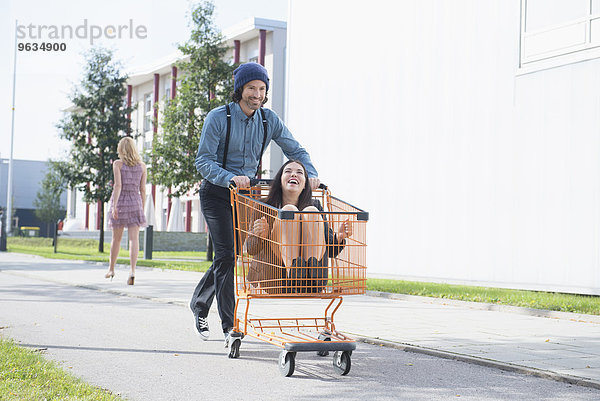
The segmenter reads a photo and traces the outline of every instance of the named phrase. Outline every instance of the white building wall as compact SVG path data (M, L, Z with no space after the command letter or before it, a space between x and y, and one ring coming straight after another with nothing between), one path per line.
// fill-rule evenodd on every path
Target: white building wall
M369 273L416 279L600 294L598 256L600 168L598 59L523 75L519 69L521 3L516 0L465 0L449 2L430 0L392 2L372 0L366 8L362 2L291 0L288 27L288 126L310 153L322 179L336 195L370 212L369 231Z
M273 110L283 119L285 119L285 81L286 37L287 33L286 29L282 29L274 28L272 32L267 32L267 41L265 62L265 66L270 72L270 84L272 89L269 90L269 107ZM263 160L264 168L269 170L265 176L273 178L283 163L284 156L282 150L276 143L272 142L265 152L265 156Z

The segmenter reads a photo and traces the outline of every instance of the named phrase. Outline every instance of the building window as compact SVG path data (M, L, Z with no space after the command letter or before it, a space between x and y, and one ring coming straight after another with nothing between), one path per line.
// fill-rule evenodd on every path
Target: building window
M146 151L152 149L152 134L144 134L143 150Z
M592 58L600 57L600 0L521 0L521 68L538 65L544 65L553 66L570 63Z
M149 93L144 96L144 130L145 132L153 130L152 129L153 108L152 105L152 95L153 94Z
M168 105L170 103L171 99L171 89L172 88L169 87L165 88L165 105Z

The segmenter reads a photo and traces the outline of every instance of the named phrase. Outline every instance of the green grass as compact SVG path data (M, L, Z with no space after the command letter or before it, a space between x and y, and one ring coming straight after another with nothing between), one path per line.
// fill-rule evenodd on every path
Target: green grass
M14 252L32 254L48 258L56 259L79 260L102 262L108 263L109 258L110 244L105 242L104 253L98 252L98 241L89 239L58 238L57 254L54 250L51 238L40 238L8 237L7 242L7 251ZM205 262L206 254L199 252L153 252L153 260L143 260L143 252L140 252L137 265L142 266L179 270L196 271L206 271L210 266L210 262ZM117 263L122 264L129 264L129 254L127 250L121 249ZM155 259L197 259L197 261L182 261L172 260L164 261Z
M526 307L540 309L589 314L600 315L600 297L557 293L506 289L407 281L384 279L367 279L367 290L460 300ZM97 253L98 244L97 240L83 240L64 238L59 238L58 254L54 254L51 239L35 238L9 237L7 245L9 251L39 255L50 258L84 260L108 262L109 243L105 247L106 253ZM153 252L153 260L139 259L138 265L170 269L197 271L206 271L211 262L204 262L205 254L196 252ZM121 251L119 263L128 264L128 253L125 249ZM170 261L155 260L157 259L174 259Z
M90 385L62 370L53 362L45 360L38 352L17 346L13 341L0 338L0 400L15 401L32 400L30 401L45 400L107 400L124 400L108 391Z
M450 299L508 305L558 311L600 315L600 297L559 293L495 288L418 282L382 279L368 279L367 286L369 290Z

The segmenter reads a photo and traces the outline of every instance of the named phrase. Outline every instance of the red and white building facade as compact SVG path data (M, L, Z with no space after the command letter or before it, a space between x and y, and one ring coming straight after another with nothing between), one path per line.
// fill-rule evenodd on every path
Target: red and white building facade
M226 60L232 63L258 62L267 68L271 80L267 107L272 109L284 119L286 40L286 22L257 18L251 18L223 31L224 38L231 51ZM178 71L176 63L186 57L176 53L128 74L126 103L136 107L131 116L131 130L138 135L138 148L141 154L151 149L153 140L162 134L162 114L166 101L177 97L177 83ZM168 231L204 232L206 229L197 194L190 193L182 197L169 199L170 188L153 185L149 182L147 186L147 193L152 195L155 216L154 223L154 231ZM73 189L68 196L66 230L98 230L101 224L107 227L106 212L104 222L100 222L100 207L108 208L107 204L88 205L83 202L81 194ZM283 162L283 154L274 142L265 151L263 158L263 165L267 171L267 177L276 172Z

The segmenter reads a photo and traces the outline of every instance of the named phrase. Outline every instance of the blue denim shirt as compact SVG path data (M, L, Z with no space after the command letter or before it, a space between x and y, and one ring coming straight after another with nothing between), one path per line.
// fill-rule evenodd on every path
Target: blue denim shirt
M231 112L231 127L226 169L222 168L227 125L226 106L218 107L209 112L204 122L195 163L198 172L211 183L227 188L230 180L235 176L246 176L254 178L256 173L263 140L263 125L259 112L255 112L251 117L246 116L237 103L233 102L229 104ZM308 177L318 177L317 172L312 163L309 154L293 137L276 113L269 109L262 108L267 121L267 136L265 149L272 139L280 146L284 154L290 159L301 161L306 167Z

